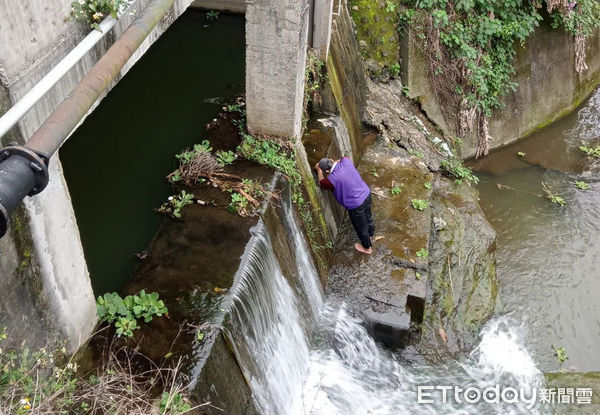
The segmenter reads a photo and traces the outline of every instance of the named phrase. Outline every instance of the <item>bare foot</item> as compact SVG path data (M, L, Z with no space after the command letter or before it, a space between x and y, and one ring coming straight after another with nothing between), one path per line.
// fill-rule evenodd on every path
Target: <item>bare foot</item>
M367 254L372 254L372 248L367 248L369 249L364 248L360 243L355 243L354 246L356 250L362 253Z

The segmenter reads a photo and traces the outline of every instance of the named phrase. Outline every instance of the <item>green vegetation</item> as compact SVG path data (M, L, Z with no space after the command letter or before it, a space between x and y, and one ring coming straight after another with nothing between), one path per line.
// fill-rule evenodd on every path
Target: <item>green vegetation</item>
M422 277L422 276L419 272L415 272L415 277L418 282Z
M179 163L179 167L166 177L173 183L181 183L188 186L192 186L200 184L210 184L226 192L231 193L231 201L228 207L228 211L244 216L250 216L260 204L259 199L268 193L261 184L224 171L225 167L234 163L238 155L232 151L217 150L213 155L213 149L207 139L189 149L185 150L175 156ZM181 209L194 202L194 195L183 190L180 194L172 196L157 211L165 213L177 218L182 218ZM242 107L242 102L226 106L224 110L230 112L237 112L246 115ZM266 158L274 157L270 151L262 155ZM241 149L249 152L249 142ZM234 120L239 127L243 124L243 120Z
M432 184L431 182L427 182L425 183L424 184L424 188L430 190L432 189Z
M445 108L445 115L454 121L459 137L476 128L480 138L477 155L487 154L489 146L489 133L488 120L494 111L504 106L503 97L518 86L511 78L515 73L514 61L515 53L514 45L523 45L543 18L542 6L550 13L555 27L561 26L575 36L576 68L578 72L585 70L585 40L600 24L600 5L598 0L586 0L574 3L551 0L544 2L532 2L523 0L501 1L469 0L404 0L397 14L401 31L410 28L426 59L433 88L441 106Z
M236 157L235 153L232 151L226 151L218 150L215 154L216 157L219 164L223 167L231 164L235 161Z
M220 13L219 11L211 10L207 12L206 15L207 20L212 21L218 20Z
M443 173L448 176L455 179L456 184L461 184L465 182L470 186L475 185L479 182L479 178L473 174L472 170L464 166L460 160L456 159L452 159L448 160L443 160L440 166Z
M302 177L296 163L296 150L292 139L261 137L255 137L247 132L246 128L245 111L241 106L227 106L228 112L237 112L241 117L233 121L238 128L242 140L237 149L238 154L249 160L274 169L285 175L290 183L292 201L297 207L312 249L321 265L323 261L319 253L323 248L327 248L331 245L319 245L318 240L323 235L315 217L318 214L304 198L302 188ZM232 211L244 212L244 202L232 194L232 200L228 208ZM317 90L313 88L308 93L312 93Z
M569 358L566 351L564 347L558 347L554 345L551 345L552 349L555 356L560 364L562 364Z
M581 146L580 145L579 150L588 156L596 158L600 158L600 146L593 147Z
M421 151L417 151L410 149L408 151L409 154L414 156L420 159L423 159L424 157L424 153Z
M175 158L179 160L183 164L188 164L192 162L198 155L209 153L213 150L208 140L204 140L199 144L195 144L191 150L187 149L176 155L175 154Z
M417 210L422 211L423 211L429 207L429 206L426 200L420 199L412 199L411 202L412 207Z
M148 294L143 290L137 295L130 295L123 298L116 293L108 293L98 297L96 304L97 306L97 314L102 322L114 323L117 329L116 332L118 336L132 337L134 331L138 328L137 319L142 319L147 323L152 321L153 317L165 315L168 311L162 300L159 300L159 293L152 293Z
M525 157L526 153L524 152L519 151L518 153L517 151L517 156L521 157Z
M581 36L588 37L592 35L595 29L600 26L600 3L596 0L578 0L572 9L570 5L554 0L547 0L548 8L552 10L551 18L553 27L557 28L561 26L568 32L575 36Z
M231 195L231 202L228 207L228 210L233 213L237 213L243 216L247 216L246 212L248 207L248 200L244 196L234 191Z
M417 250L416 256L420 258L424 258L428 257L428 250L424 248L421 248L418 252Z
M379 177L379 174L374 166L372 166L369 171L371 176L377 178Z
M315 50L310 47L307 51L307 59L305 72L304 105L303 126L306 127L306 122L308 118L308 109L310 104L320 104L321 100L320 92L326 75L323 74L323 70L325 66L325 63L319 59Z
M0 414L25 415L69 414L82 415L121 414L178 415L192 409L184 397L184 389L180 386L179 373L179 364L172 368L145 368L140 373L140 367L131 360L140 357L145 363L149 360L132 349L116 345L112 341L110 347L102 353L95 373L82 377L78 376L78 365L67 353L65 348L41 348L33 351L26 347L13 347L5 345L7 338L5 328L0 326ZM160 399L156 399L157 393Z
M393 185L393 186L390 191L391 195L396 195L402 193L402 187L399 185Z
M191 405L185 401L182 395L178 393L173 394L166 391L162 395L159 404L159 410L160 414L181 414L191 410Z
M447 104L459 110L460 116L457 124L461 135L473 128L475 119L479 117L482 130L487 128L486 118L491 116L492 111L503 106L501 98L509 92L516 89L516 85L510 78L516 71L512 63L515 54L513 44L523 43L542 19L535 6L528 2L520 0L503 2L492 2L480 0L413 0L406 2L406 8L402 9L399 16L402 26L410 25L421 39L423 51L427 58L431 79L437 94L445 101L441 105Z
M182 208L193 203L194 199L194 194L188 193L184 190L181 190L180 194L169 196L168 200L161 205L158 209L159 213L164 213L172 216L178 219L182 219Z
M71 7L70 16L76 20L84 22L89 25L93 29L101 31L99 24L106 16L110 15L115 18L120 10L128 4L125 0L79 0L71 2Z
M301 177L296 165L295 158L295 149L291 146L283 146L284 143L262 138L256 138L249 134L244 133L242 142L238 148L238 152L247 159L275 169L286 175L290 181L294 190L301 182ZM298 189L293 195L294 201L298 201L301 196Z
M561 206L565 206L567 204L566 203L565 199L553 193L550 188L548 188L542 181L542 185L545 195L545 197L553 203Z
M576 187L577 188L581 190L588 190L590 189L590 185L587 183L583 181L576 181L574 182Z

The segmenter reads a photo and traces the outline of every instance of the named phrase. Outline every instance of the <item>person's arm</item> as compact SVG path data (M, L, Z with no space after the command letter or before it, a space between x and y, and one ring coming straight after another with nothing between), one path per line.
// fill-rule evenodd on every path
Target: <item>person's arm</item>
M334 187L332 183L326 178L325 178L322 170L319 166L318 163L315 167L316 172L317 170L318 180L319 186L324 189L329 190L334 190Z
M318 180L320 183L320 181L325 179L323 172L318 163L314 167L316 171L318 176Z

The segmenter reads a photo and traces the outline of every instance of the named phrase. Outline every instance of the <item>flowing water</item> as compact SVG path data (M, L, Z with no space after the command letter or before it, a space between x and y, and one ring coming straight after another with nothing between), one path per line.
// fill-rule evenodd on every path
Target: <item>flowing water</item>
M468 405L450 398L444 403L440 391L433 391L433 404L418 404L417 390L419 385L456 385L462 388L475 387L482 391L488 387L501 392L510 386L529 399L543 383L543 376L523 344L518 324L507 317L496 319L485 328L480 345L467 359L444 366L407 366L396 354L378 345L361 325L361 321L350 314L344 304L329 300L325 305L317 274L306 243L298 227L289 202L284 202L284 224L295 251L298 280L285 276L274 252L269 233L262 221L254 228L254 243L245 255L233 298L232 324L228 332L245 375L251 386L256 404L261 413L272 415L299 415L436 414L443 413L486 414L542 414L539 404L531 409L524 403L484 403Z
M523 340L540 368L545 371L558 369L558 364L551 350L551 344L565 347L569 357L566 366L582 371L600 370L600 356L597 352L600 341L600 304L597 297L600 290L600 184L597 176L582 169L583 156L577 148L582 145L595 146L600 139L600 89L575 113L548 128L525 140L493 153L474 165L480 177L481 206L498 234L498 274L504 312L519 320L523 330ZM567 201L565 208L554 205L542 196L542 182ZM575 188L574 180L583 180L590 184L590 190L584 191ZM525 157L519 157L516 152L526 152Z
M329 303L323 311L318 339L311 355L309 374L300 394L296 398L289 413L296 415L341 415L466 414L544 414L539 404L532 404L530 409L525 403L491 403L465 404L465 398L460 390L458 400L454 399L454 390L448 391L448 399L444 403L441 390L431 391L433 403L419 403L418 386L459 386L464 391L472 387L484 392L486 388L497 388L501 392L513 387L529 399L543 383L543 376L522 343L519 333L510 320L502 318L493 321L483 330L481 343L466 360L445 366L409 366L401 362L398 356L376 344L358 320L349 314L344 304ZM494 402L493 393L487 397Z
M597 92L579 111L530 138L493 154L483 160L473 164L481 178L481 201L488 217L498 233L498 271L504 307L503 313L488 323L482 332L480 344L464 359L441 366L409 365L397 354L378 345L344 304L331 299L321 306L322 297L313 263L309 262L308 250L291 214L287 213L286 222L298 253L296 260L306 294L312 315L320 314L315 331L311 334L310 325L303 316L303 303L282 273L271 247L265 227L257 230L258 243L246 268L236 298L235 313L240 333L234 334L246 375L250 380L258 406L264 414L295 415L503 414L547 414L553 411L539 401L539 389L544 387L543 371L558 369L549 345L555 344L567 347L571 364L582 370L600 370L600 356L593 352L600 343L600 306L595 293L600 292L600 280L596 266L600 252L600 189L597 178L581 170L582 156L577 148L581 145L596 145L600 137L600 92ZM454 389L449 389L445 402L441 390L421 389L432 394L420 396L433 402L419 403L418 387L446 386L460 386L457 400ZM553 205L542 195L542 182L568 202L564 208ZM592 188L586 192L575 189L574 180L586 180ZM487 391L488 403L474 391ZM526 152L525 158L518 156L516 152ZM465 403L471 397L478 403ZM474 388L465 396L464 390ZM522 396L515 399L513 391Z
M305 240L296 223L290 201L286 199L283 203L284 213L284 226L291 238L295 256L295 266L298 272L297 284L291 282L283 274L274 252L268 231L262 221L253 230L255 240L250 250L245 256L234 294L232 317L233 321L231 334L238 359L242 363L244 374L250 383L257 406L263 414L287 414L290 403L298 393L308 369L310 351L309 346L310 332L315 323L323 301L323 295L315 267Z

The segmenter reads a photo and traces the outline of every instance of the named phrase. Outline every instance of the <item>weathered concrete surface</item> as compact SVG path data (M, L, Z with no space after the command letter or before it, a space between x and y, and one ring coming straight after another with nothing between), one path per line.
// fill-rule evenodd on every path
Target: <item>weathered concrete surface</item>
M20 205L13 214L13 226L0 241L0 269L4 271L0 276L0 291L6 294L0 304L0 327L8 327L8 333L7 341L13 346L19 346L24 338L29 340L28 345L35 347L43 347L47 341L51 339L52 333L58 333L57 322L53 315L43 288L39 262L35 254L31 249L30 231L27 227L28 222L26 210Z
M574 373L566 372L564 373L545 373L548 388L590 388L592 391L591 404L558 404L554 409L552 415L595 415L600 413L600 372Z
M235 13L245 13L246 7L246 0L195 0L191 3L190 7L196 8L200 8L210 10L214 10L230 12Z
M95 304L76 221L58 157L54 156L50 164L50 184L40 195L26 199L24 203L27 221L23 226L29 234L25 239L30 242L26 247L39 265L39 286L29 292L43 292L49 310L29 310L34 313L27 317L30 323L26 337L19 340L28 340L39 344L57 337L68 339L69 348L73 349L91 333L96 323ZM85 35L88 30L82 23L62 21L68 12L66 3L54 0L50 2L25 3L16 5L7 1L0 2L0 44L2 48L0 63L4 91L2 100L4 111L8 108L7 102L16 102L63 58ZM20 121L18 135L13 134L10 140L24 142L30 137L149 2L151 0L138 0L119 20L113 29L39 102ZM121 78L150 46L188 6L191 0L177 0L169 11L121 71ZM9 260L0 271L0 279L3 283L15 271ZM49 330L49 326L36 317L36 313L48 314L54 317L53 326L59 330ZM41 307L43 303L32 297L23 301ZM10 330L18 326L21 321L7 321ZM5 298L18 293L7 291ZM8 237L4 243L11 243Z
M331 38L333 10L333 0L316 0L313 4L313 16L312 47L318 51L319 57L322 61L326 60L328 56Z
M516 56L514 61L516 72L512 79L519 84L517 90L505 97L506 109L496 112L490 121L490 132L493 139L490 144L491 149L499 147L524 137L562 117L577 107L594 89L600 82L600 31L588 39L586 64L590 68L579 76L575 70L574 45L573 37L562 30L552 29L548 22L543 22L527 40L524 47L515 44ZM410 97L418 99L429 118L437 124L445 133L456 137L456 119L445 118L434 96L428 77L427 65L414 34L409 32L404 38L403 51L403 83L409 87ZM474 133L464 138L461 148L462 158L474 157L477 146L477 138ZM450 113L458 113L451 108Z
M486 219L478 203L478 192L465 185L457 185L445 177L435 181L431 210L432 216L432 231L430 243L428 294L425 309L424 323L419 348L431 360L442 360L470 350L476 345L479 339L479 333L484 324L493 314L499 304L498 283L496 275L496 233Z
M362 150L363 134L361 121L365 103L365 70L354 33L353 23L348 12L346 1L334 4L335 19L333 19L331 44L329 57L326 62L328 81L322 95L323 101L321 110L326 113L339 114L347 128L353 153L358 160Z
M351 15L356 25L356 35L359 41L360 51L364 58L369 76L379 80L387 80L392 76L397 77L400 54L398 27L398 20L394 12L388 12L388 3L378 0L350 0Z
M364 114L364 122L374 127L385 137L424 161L430 170L435 171L439 170L441 161L448 156L440 146L442 143L436 134L436 130L409 101L402 97L402 83L398 80L393 80L387 83L378 83L368 80L367 105Z
M248 128L253 134L300 138L303 110L306 57L306 48L308 40L310 6L307 0L298 1L290 0L256 0L247 4L246 15L246 87L247 121Z
M364 319L370 332L379 340L394 346L402 346L407 343L411 328L411 319L419 324L423 314L427 276L427 256L418 256L416 252L429 249L430 217L429 208L422 211L414 209L411 204L412 199L430 200L431 192L424 184L431 182L432 176L425 164L412 160L409 153L382 139L365 151L359 170L363 178L371 188L373 200L373 215L379 240L375 242L373 256L367 256L356 252L353 247L357 239L353 228L346 222L336 243L336 252L329 281L329 289L334 296L342 298ZM392 194L391 189L396 186L401 189L400 194Z

